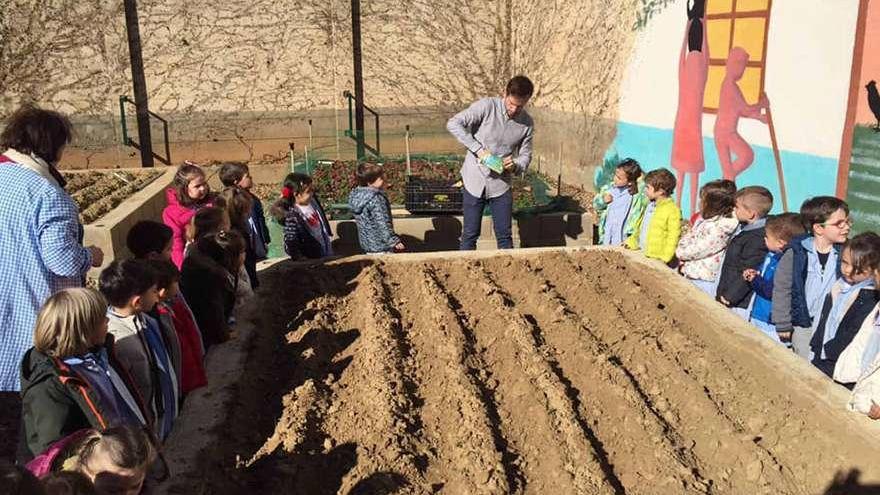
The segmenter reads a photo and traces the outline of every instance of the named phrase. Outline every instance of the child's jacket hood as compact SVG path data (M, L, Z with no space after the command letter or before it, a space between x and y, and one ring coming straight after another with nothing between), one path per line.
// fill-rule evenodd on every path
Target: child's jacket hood
M349 197L349 206L354 214L359 215L364 211L370 202L378 196L382 196L382 191L372 187L359 186L352 191Z

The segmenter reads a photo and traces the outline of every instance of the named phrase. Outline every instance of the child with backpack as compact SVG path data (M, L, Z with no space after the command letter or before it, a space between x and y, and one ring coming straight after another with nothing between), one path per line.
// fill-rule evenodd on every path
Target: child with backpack
M313 259L318 259L334 255L331 242L332 236L329 223L314 189L311 177L298 173L291 173L286 176L283 182L281 198L272 206L271 211L273 216L284 229L284 250L291 258L296 259L302 257Z
M657 259L668 264L673 260L681 233L681 212L672 197L676 187L676 180L673 174L667 169L657 169L648 173L645 178L646 185L645 194L649 202L634 232L626 242L627 248L640 250L649 258Z
M632 159L626 159L616 167L612 182L603 187L595 197L593 203L594 208L599 215L599 240L602 245L615 246L622 245L635 230L635 226L645 210L647 202L644 192L644 185L642 169L637 161Z

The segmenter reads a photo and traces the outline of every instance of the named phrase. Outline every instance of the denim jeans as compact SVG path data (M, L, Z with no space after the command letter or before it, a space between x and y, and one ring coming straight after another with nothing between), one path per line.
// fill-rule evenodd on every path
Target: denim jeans
M460 247L461 250L475 250L477 241L480 235L484 207L488 203L492 217L495 235L498 249L513 249L512 230L512 213L513 201L512 192L509 188L503 195L493 198L485 198L485 190L481 197L474 197L463 187L463 228Z

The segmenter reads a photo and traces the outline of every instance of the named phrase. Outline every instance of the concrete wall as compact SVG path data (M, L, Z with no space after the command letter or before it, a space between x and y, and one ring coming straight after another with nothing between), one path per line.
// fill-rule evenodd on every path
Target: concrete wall
M593 244L593 218L586 214L574 213L552 213L514 219L513 226L513 235L514 247L519 248L575 246L589 246ZM394 219L395 232L399 235L409 252L453 251L458 249L463 225L461 216L417 217L404 215ZM357 228L353 220L330 221L334 235L333 242L334 253L338 255L349 255L361 253L357 235ZM497 247L491 217L484 217L477 246L477 250L491 250Z
M169 168L160 176L143 189L134 194L106 215L95 222L84 226L84 245L88 246L93 245L102 249L104 253L104 264L100 267L91 270L89 276L96 279L101 270L114 260L130 257L131 254L126 245L126 236L133 225L142 220L162 221L162 212L166 205L165 190L173 180L175 173L174 169Z
M536 153L548 168L558 169L561 156L565 181L574 182L587 178L613 137L620 78L635 35L636 8L632 2L607 3L590 0L545 3L520 0L438 0L432 1L372 0L362 4L366 103L382 110L384 151L401 152L403 127L410 123L416 133L412 149L417 152L462 151L444 132L444 120L479 96L498 94L511 74L529 74L538 85L532 108L537 122ZM343 90L352 88L349 3L343 0L297 0L293 2L197 0L183 3L166 0L139 1L142 38L151 108L171 120L172 157L178 162L184 159L257 159L284 155L291 140L300 152L308 141L307 119L314 119L315 146L332 157L351 155L350 141L338 135L348 125ZM6 19L33 19L42 29L28 31L24 22L0 23L4 40L11 40L0 54L0 117L29 99L75 115L79 124L76 145L65 155L65 167L137 165L132 149L121 146L118 95L131 93L122 4L105 0L93 2L17 0L4 8ZM162 147L158 125L153 127L154 145Z

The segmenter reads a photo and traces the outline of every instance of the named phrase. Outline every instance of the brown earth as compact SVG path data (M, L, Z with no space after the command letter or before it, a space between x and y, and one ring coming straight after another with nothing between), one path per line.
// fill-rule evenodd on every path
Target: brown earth
M196 455L191 468L177 474L168 493L403 493L498 494L502 493L671 494L677 493L786 494L829 493L836 477L851 477L842 493L870 493L856 479L877 483L878 427L842 409L846 394L784 349L775 346L664 269L638 261L632 255L607 249L480 257L403 257L385 262L367 259L319 265L281 263L263 272L260 293L266 303L250 317L258 330L247 346L245 370L214 441ZM169 451L186 449L171 441Z

